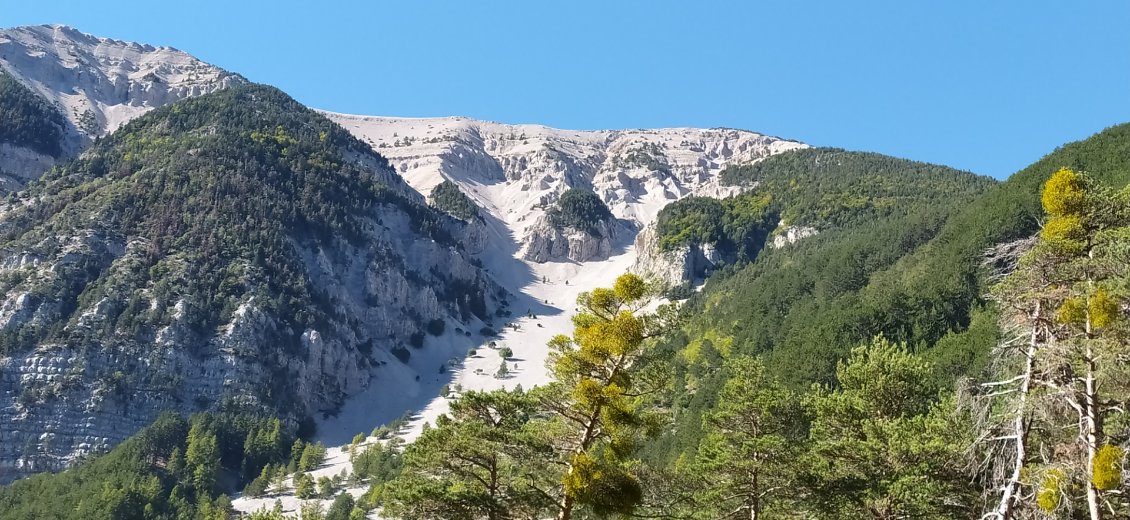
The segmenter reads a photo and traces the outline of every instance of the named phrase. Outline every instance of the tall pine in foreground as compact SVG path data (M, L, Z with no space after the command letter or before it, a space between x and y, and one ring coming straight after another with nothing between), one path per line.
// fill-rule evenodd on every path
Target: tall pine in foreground
M452 402L450 414L439 417L435 427L427 430L406 450L402 474L388 484L385 491L386 515L423 520L503 520L536 517L550 506L545 494L540 492L535 471L544 472L545 453L530 434L530 421L536 414L536 402L521 391L498 390L493 392L466 392Z
M1001 284L1002 303L1015 309L1032 309L1021 317L1031 330L1025 370L1013 378L985 384L993 388L1006 387L988 394L1000 402L1006 396L1013 415L1015 425L1006 437L1015 447L1015 454L990 466L991 476L1004 474L998 467L1008 463L1012 468L1002 486L999 504L987 517L1005 520L1035 514L1074 517L1085 511L1090 520L1125 516L1128 512L1122 473L1127 439L1126 418L1128 349L1127 294L1130 273L1130 192L1113 193L1086 175L1061 168L1044 185L1041 202L1048 217L1033 248L1020 260L1018 269ZM1012 381L1023 381L1019 387L1007 388Z
M933 368L927 361L909 352L905 346L877 337L868 345L854 349L849 359L838 364L836 372L839 388L818 388L804 400L812 419L803 478L811 487L811 499L807 504L818 518L892 520L904 518L935 519L968 518L976 514L970 508L974 491L962 463L968 424L954 409L953 398L938 399L938 390L929 384Z
M658 416L642 406L641 395L658 390L658 386L649 389L648 378L632 371L649 353L649 339L658 336L671 325L674 313L671 307L661 307L657 313L643 312L656 294L639 276L626 274L619 277L612 288L599 288L577 297L581 312L573 318L575 329L572 337L560 335L550 341L551 353L547 364L556 381L537 390L537 394L551 418L548 425L556 455L551 464L563 467L563 474L556 492L558 520L570 520L580 508L589 509L598 516L630 514L643 499L643 489L631 466L640 440L654 434L659 424Z

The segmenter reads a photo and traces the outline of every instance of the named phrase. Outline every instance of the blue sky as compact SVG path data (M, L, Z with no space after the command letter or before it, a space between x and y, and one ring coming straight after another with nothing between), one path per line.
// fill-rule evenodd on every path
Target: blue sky
M519 3L515 1L383 2L200 0L186 2L56 0L51 2L6 0L0 12L0 26L61 22L100 36L176 47L256 81L276 85L308 105L341 112L409 116L461 115L510 123L537 123L577 129L689 126L745 128L815 144L880 152L1004 177L1061 145L1130 118L1130 3L1120 0L1076 2L1029 1L859 2L584 1Z

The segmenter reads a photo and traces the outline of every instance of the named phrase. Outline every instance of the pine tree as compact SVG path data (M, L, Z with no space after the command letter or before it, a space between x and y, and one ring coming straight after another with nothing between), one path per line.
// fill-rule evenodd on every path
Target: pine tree
M537 412L537 402L519 390L490 392L466 392L452 402L449 414L438 419L435 427L426 431L405 450L403 473L387 484L384 494L387 514L403 518L434 519L488 519L535 518L549 507L544 493L538 491L534 484L541 478L535 469L546 464L545 447L538 447L537 438L530 430L530 421Z
M1048 217L1032 250L1021 261L1017 270L1001 285L1012 288L1003 302L1014 307L1026 305L1047 311L1032 313L1027 321L1033 330L1029 357L1034 365L1031 381L1040 388L1038 396L1045 396L1032 411L1023 410L1017 421L1029 422L1034 415L1040 417L1040 443L1056 447L1036 462L1036 505L1048 513L1073 508L1073 490L1082 489L1089 519L1101 520L1108 511L1123 508L1119 494L1105 494L1114 479L1101 467L1108 437L1106 426L1110 413L1123 413L1117 399L1126 392L1125 362L1126 320L1124 315L1126 282L1130 276L1130 206L1125 195L1111 194L1087 176L1068 169L1060 169L1044 185L1041 200ZM1011 518L1022 465L1027 464L1025 445L1030 442L1026 435L1019 438L1013 472L994 517L1003 520ZM1074 426L1078 429L1075 435L1056 434Z
M786 511L789 503L799 495L793 474L803 429L799 400L795 395L775 382L766 372L762 363L754 358L740 356L727 360L726 367L729 377L719 395L717 408L706 415L703 423L706 434L698 449L694 472L704 485L695 500L698 514L705 518L748 518L754 520L763 519L762 512L779 502L777 510Z
M187 448L185 458L185 467L192 484L198 493L206 494L211 493L216 486L220 463L219 452L216 435L206 420L201 419L193 422L192 426L189 432Z
M966 509L973 491L961 463L970 426L955 414L953 399L936 402L937 388L930 385L931 367L927 362L909 353L904 346L878 336L868 345L854 349L849 359L837 365L838 388L824 388L806 397L805 405L812 419L809 437L809 451L805 454L803 479L812 487L811 506L822 512L816 517L889 519L902 518L935 519L968 518L975 513Z
M554 416L554 425L545 430L553 433L559 464L565 468L557 493L558 520L570 520L578 507L585 506L598 515L630 514L643 498L643 491L639 479L632 473L630 457L642 435L654 433L656 416L640 408L640 395L649 392L633 374L632 368L648 354L648 339L659 335L674 318L673 307L664 307L654 314L641 313L655 292L638 276L626 274L619 277L612 288L598 288L577 298L581 313L575 316L573 337L559 335L550 342L551 353L547 362L556 382L537 389L542 405Z

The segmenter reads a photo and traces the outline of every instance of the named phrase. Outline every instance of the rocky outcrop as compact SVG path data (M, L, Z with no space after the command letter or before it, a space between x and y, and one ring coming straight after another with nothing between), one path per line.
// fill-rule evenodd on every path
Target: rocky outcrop
M617 243L632 231L628 225L614 219L597 223L592 230L583 230L570 227L559 228L552 225L547 216L541 215L529 229L521 255L525 260L541 263L552 261L563 261L584 262L607 259L617 248Z
M212 332L198 330L191 305L182 299L162 310L123 281L120 292L75 309L73 328L90 330L94 341L81 347L58 344L41 345L29 353L0 358L0 482L37 471L62 469L81 456L116 445L165 411L193 412L221 405L283 413L292 423L303 416L337 408L346 398L380 382L375 367L395 349L415 348L411 342L428 320L441 319L477 331L494 310L500 290L462 251L417 236L408 217L390 205L373 215L364 242L335 241L332 247L312 245L296 239L293 244L314 286L322 288L333 319L299 332L297 344L288 347L284 339L291 335L254 295L242 302L225 325ZM55 283L54 273L65 272L65 265L99 263L112 280L128 280L127 274L147 249L144 241L134 240L124 246L92 232L80 238L63 239L54 256L30 261L27 253L7 254L0 263L0 278L25 280L6 291L0 303L0 329L37 323L48 326L60 318L59 303L35 297L38 284ZM137 293L153 312L168 312L170 322L151 335L130 332L114 319ZM482 317L466 310L467 295L452 293L453 285L483 302Z
M668 286L676 286L702 279L726 262L724 256L711 244L685 245L673 250L665 251L660 248L655 226L649 226L636 236L635 247L638 256L630 271L648 279L658 280Z
M0 30L0 65L22 83L60 107L77 134L89 138L105 135L132 119L152 109L191 96L198 96L247 81L242 77L203 62L179 50L95 37L62 25L43 25Z
M771 247L776 248L781 248L795 243L801 240L818 234L818 230L814 228L805 226L786 226L777 230L773 237Z
M552 259L603 258L617 246L596 235L570 230L554 230L541 219L546 208L568 189L581 189L595 192L624 226L611 226L617 241L630 245L636 232L654 221L662 206L691 194L723 198L738 193L745 188L721 185L717 176L726 166L753 162L778 153L807 146L800 143L743 130L679 128L644 130L588 131L563 130L534 125L507 125L458 117L409 119L331 114L326 115L377 149L415 189L426 194L445 179L455 182L482 210L508 226L524 258L538 262Z
M13 145L9 143L0 143L0 191L8 192L20 189L29 181L37 178L55 164L56 159L50 156L38 153L33 150Z

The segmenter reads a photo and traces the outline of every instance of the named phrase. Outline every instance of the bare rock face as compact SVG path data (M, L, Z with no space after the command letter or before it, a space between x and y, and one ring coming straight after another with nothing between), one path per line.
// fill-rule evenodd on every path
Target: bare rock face
M540 263L566 260L576 262L584 262L607 259L611 255L619 240L632 231L626 224L615 220L599 222L591 231L567 227L563 228L553 227L546 215L541 215L531 228L525 242L522 257L527 260Z
M128 283L130 268L147 252L146 242L138 240L123 244L94 232L56 238L49 256L27 252L6 252L0 260L0 276L19 281L0 298L0 330L38 323L46 327L63 319L59 302L35 296L37 286L56 283L69 264L98 265L111 284L120 283L107 297L78 306L71 328L89 330L94 342L80 347L62 344L38 345L34 351L0 358L0 482L35 472L61 470L85 454L100 452L119 443L165 411L196 412L222 404L283 414L290 421L340 406L345 399L381 382L376 366L395 349L405 348L428 320L441 319L471 331L483 327L482 317L466 310L464 296L450 293L450 286L459 286L482 298L481 316L493 314L501 289L460 250L415 235L409 217L391 205L372 214L364 242L333 241L332 248L293 241L312 284L322 289L333 319L301 331L286 331L255 295L245 298L224 325L213 331L199 329L192 304L181 299L161 309L159 301L149 301ZM114 318L138 294L144 307L170 316L168 323L150 335L125 329ZM294 346L284 343L297 332Z
M0 143L0 191L15 191L23 187L28 182L36 178L55 164L56 159L50 156L42 154L30 149L6 143Z
M814 228L805 226L787 226L778 230L773 239L771 247L778 249L795 243L801 240L818 234L818 230Z
M46 25L0 30L0 66L34 91L58 106L79 135L89 138L105 135L132 119L152 109L191 96L206 94L247 80L239 76L203 62L179 50L95 37L61 25Z
M711 244L700 244L683 246L666 252L659 247L655 225L649 226L636 236L635 249L638 255L631 271L647 279L657 280L668 286L675 286L686 283L692 283L707 276L726 261L722 254Z

